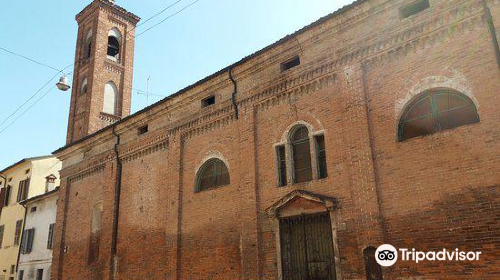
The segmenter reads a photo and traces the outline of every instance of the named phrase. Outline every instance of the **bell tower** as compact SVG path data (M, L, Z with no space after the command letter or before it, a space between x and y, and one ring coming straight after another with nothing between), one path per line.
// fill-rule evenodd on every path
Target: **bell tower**
M78 24L78 33L75 58L73 84L67 134L67 144L74 142L113 123L130 114L132 85L135 28L140 18L117 5L111 0L94 0L75 17Z

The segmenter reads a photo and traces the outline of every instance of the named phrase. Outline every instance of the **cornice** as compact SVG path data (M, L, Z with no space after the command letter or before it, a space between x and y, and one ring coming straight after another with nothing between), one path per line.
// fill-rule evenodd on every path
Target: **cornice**
M114 159L112 152L106 152L99 155L92 157L94 158L87 159L76 164L68 167L63 168L60 172L61 178L67 178L71 182L79 181L99 173L104 170L105 165Z
M158 132L153 135L145 137L141 139L125 144L119 148L119 156L123 163L127 163L151 154L156 152L166 150L168 147L168 135L162 132L158 133Z
M68 178L69 183L74 183L83 180L87 178L95 175L100 173L104 171L105 164L102 164L101 165L95 166L87 170L80 172L69 177Z
M267 86L259 85L249 91L248 97L237 102L239 107L254 106L259 111L265 110L288 99L304 95L334 84L337 80L337 72L345 66L362 63L370 70L405 56L419 48L426 48L442 42L454 36L459 32L472 31L485 25L482 7L478 1L468 1L460 6L441 13L436 16L427 16L419 23L394 33L388 32L387 36L367 44L359 41L360 47L340 55L335 59L324 59L322 64L317 67L301 72L277 84L271 85L272 81ZM197 113L175 122L178 125L171 125L162 129L168 138L180 132L185 133L188 139L196 135L221 127L225 126L234 121L232 104L227 102L220 105L220 109ZM176 106L170 107L169 103L164 103L159 106L152 106L143 116L138 116L139 121L134 118L118 124L119 132L129 128L139 122L146 123L148 119L171 112ZM204 88L216 88L222 83L227 83L222 78L214 77L215 81L209 80L203 84L198 85L190 90L197 92ZM488 0L489 5L498 5L500 0ZM86 141L84 145L89 145L95 141Z
M79 23L85 20L86 17L90 14L96 9L98 8L103 11L111 14L118 18L122 21L128 22L134 25L140 21L140 17L139 17L123 8L107 0L95 0L84 8L80 13L76 15L76 19Z

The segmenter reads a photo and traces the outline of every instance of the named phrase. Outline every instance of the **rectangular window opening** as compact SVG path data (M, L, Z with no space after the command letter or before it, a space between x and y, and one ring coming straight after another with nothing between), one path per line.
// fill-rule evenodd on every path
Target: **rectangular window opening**
M286 146L282 145L276 148L278 164L278 184L280 187L288 185L287 184L287 179L286 164L286 160L285 147Z
M204 108L215 104L216 100L215 102L215 96L213 95L211 96L210 96L206 98L204 98L201 102L201 107Z
M283 72L300 65L300 58L299 56L295 56L295 57L281 64L281 71Z
M142 135L147 133L149 128L148 129L148 125L144 125L144 126L138 128L138 135Z
M325 178L328 176L326 159L326 151L325 144L324 135L317 135L319 136L315 136L316 144L317 162L318 178L321 179Z
M407 18L411 16L419 13L431 7L430 6L429 0L420 0L415 2L414 2L400 8L400 13L401 19Z
M36 212L37 211L37 207L35 206L36 207L32 207L30 210L30 212Z
M38 269L36 275L36 280L43 280L43 269Z
M18 280L24 280L24 270L20 270L18 274Z

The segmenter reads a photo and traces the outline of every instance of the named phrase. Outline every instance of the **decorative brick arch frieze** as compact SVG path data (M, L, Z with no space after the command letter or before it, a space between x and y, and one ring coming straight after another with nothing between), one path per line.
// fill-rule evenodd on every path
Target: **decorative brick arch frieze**
M138 141L134 141L124 146L120 147L119 155L121 159L124 164L154 153L163 151L168 149L169 145L169 135L163 131L159 131L159 132L144 138Z
M334 198L302 190L294 190L282 198L266 209L269 218L272 224L272 230L274 231L277 261L278 279L282 279L282 268L281 249L280 220L284 218L305 215L312 215L322 213L328 213L330 218L332 235L332 244L334 256L336 279L342 279L340 250L339 249L337 234L337 230L339 222L339 218L338 211L336 211L339 207L338 201Z
M474 103L477 109L480 106L475 97L472 83L459 70L452 68L443 68L436 70L423 70L426 72L420 72L416 74L407 81L398 92L394 106L394 112L396 120L399 120L407 105L418 95L428 90L438 88L448 88L459 92L470 98Z

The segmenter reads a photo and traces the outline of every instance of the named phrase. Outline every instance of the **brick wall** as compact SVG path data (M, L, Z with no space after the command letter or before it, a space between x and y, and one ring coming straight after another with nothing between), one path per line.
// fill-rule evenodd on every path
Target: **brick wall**
M409 1L370 0L308 29L234 67L233 73L238 85L237 101L240 113L237 119L230 99L233 88L226 71L117 125L115 129L120 136L119 154L123 167L118 226L117 270L110 267L113 212L115 208L116 162L113 149L116 139L109 129L57 152L64 163L52 279L277 279L279 272L276 223L269 215L269 208L296 189L336 199L338 204L332 211L332 226L336 231L341 279L365 279L363 249L388 243L400 248L414 248L422 251L443 249L482 250L480 262L425 262L418 264L399 262L391 268L383 268L384 279L498 279L500 230L499 221L500 150L498 100L495 92L500 86L499 71L481 3L477 1L431 1L431 9L408 19L400 20L398 7ZM469 96L476 104L481 119L479 123L401 142L397 142L397 124L405 104L421 91L437 87L453 88ZM286 142L287 132L296 123L306 124L312 133L324 133L329 177L278 188L275 145ZM222 159L229 169L231 184L197 193L194 188L197 171L204 161L214 157ZM96 200L103 200L104 209L99 265L86 265L92 206ZM280 63L300 54L301 65L284 73L280 73ZM217 93L218 103L211 107L200 110L200 100L209 93ZM500 1L487 1L496 22L500 22ZM136 128L149 124L149 133L138 136Z

